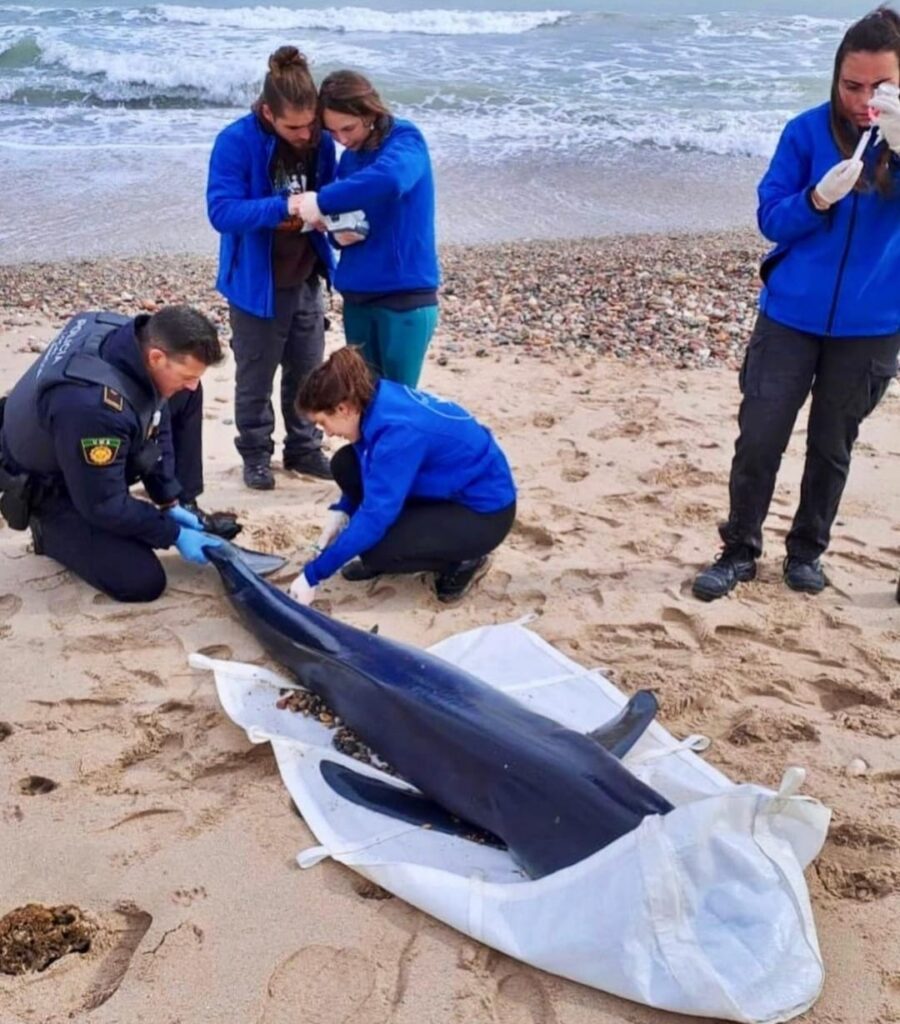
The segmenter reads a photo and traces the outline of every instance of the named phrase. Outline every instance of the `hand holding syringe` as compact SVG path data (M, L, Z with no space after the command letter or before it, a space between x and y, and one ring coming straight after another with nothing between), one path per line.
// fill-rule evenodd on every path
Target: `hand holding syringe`
M879 84L869 104L870 115L877 129L876 144L884 141L894 153L900 154L900 88L892 83L883 82Z

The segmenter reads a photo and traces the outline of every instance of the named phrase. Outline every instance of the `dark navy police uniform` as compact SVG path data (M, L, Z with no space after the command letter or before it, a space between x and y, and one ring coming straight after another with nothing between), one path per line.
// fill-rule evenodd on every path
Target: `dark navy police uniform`
M153 504L131 496L129 487L140 480L153 503L168 504L182 496L173 444L173 421L179 433L179 466L185 468L190 487L202 487L200 468L201 391L179 393L174 415L157 393L145 366L135 332L149 317L131 319L107 313L86 313L72 319L7 397L0 441L3 463L9 472L27 473L36 484L30 522L37 552L54 558L89 583L120 601L151 601L165 590L166 576L153 549L173 546L180 527Z

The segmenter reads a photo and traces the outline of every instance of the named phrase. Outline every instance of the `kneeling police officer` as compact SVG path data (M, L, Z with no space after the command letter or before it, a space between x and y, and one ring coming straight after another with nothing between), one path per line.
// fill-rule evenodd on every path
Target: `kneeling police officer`
M73 318L14 387L0 412L0 509L12 528L31 529L36 553L52 557L95 587L119 601L153 601L163 592L167 578L153 549L176 546L183 558L204 565L204 547L221 543L204 531L196 515L176 503L182 490L175 473L175 457L167 399L182 391L197 391L204 370L224 357L215 326L200 312L188 306L171 306L133 319L106 312L83 313ZM128 488L140 480L153 503L133 498Z

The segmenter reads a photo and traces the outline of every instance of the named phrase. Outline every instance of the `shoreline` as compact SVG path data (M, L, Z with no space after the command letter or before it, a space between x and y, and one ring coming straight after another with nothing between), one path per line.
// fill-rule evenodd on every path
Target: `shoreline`
M641 363L658 363L678 367L738 365L755 316L759 260L769 244L752 229L704 233L629 234L565 240L441 246L441 322L431 350L445 356L472 348L476 353L506 347L526 356L581 351ZM227 303L215 290L216 258L186 254L0 264L0 326L21 327L48 321L59 327L68 316L85 309L100 308L131 314L177 301L197 306L221 327L227 327ZM340 297L334 292L327 304L334 329L340 330Z
M719 156L697 152L636 149L610 150L597 160L547 156L481 165L463 157L451 164L435 162L436 231L439 244L460 245L656 233L752 229L755 224L756 187L766 163L755 157ZM7 202L0 228L0 259L7 262L175 254L215 255L219 239L207 220L205 204L207 152L160 153L158 162L137 162L136 154L121 149L104 154L70 153L62 163L44 161L47 173L35 177L32 160L24 162L0 146L0 176L16 205Z

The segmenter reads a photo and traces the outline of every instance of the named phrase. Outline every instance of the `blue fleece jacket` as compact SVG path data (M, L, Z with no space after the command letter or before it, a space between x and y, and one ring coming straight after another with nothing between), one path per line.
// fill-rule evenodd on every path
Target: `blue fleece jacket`
M275 135L264 131L255 113L251 112L223 129L216 138L210 158L207 188L207 207L209 220L221 237L216 288L229 302L252 315L263 318L274 317L274 286L271 254L274 229L287 218L287 194L274 193L269 168L278 141ZM329 184L335 175L335 150L332 138L324 133L318 149L316 188ZM312 243L329 276L333 273L334 256L325 236L317 231L311 234Z
M760 296L759 308L766 316L789 327L814 334L841 337L888 335L900 330L900 170L895 157L891 159L893 193L885 198L872 189L861 193L854 191L823 213L813 208L810 193L826 172L843 158L830 130L830 106L829 102L795 117L786 125L771 163L758 188L758 224L763 234L777 245L764 260L761 273L765 284ZM870 145L865 155L867 175L885 146Z
M345 495L334 507L348 513L351 521L334 542L304 568L307 581L314 586L337 571L346 562L376 545L398 518L407 499L418 498L459 503L483 514L507 508L515 499L516 491L508 461L490 431L459 405L388 380L381 380L361 420L361 438L353 444L361 466L363 502L355 508Z
M435 196L431 162L425 141L420 131L409 121L395 119L388 135L375 150L345 151L341 156L335 181L318 188L318 205L323 214L336 214L364 209L371 228L366 239L342 249L335 277L335 287L340 291L384 294L437 288L440 279L435 238Z

